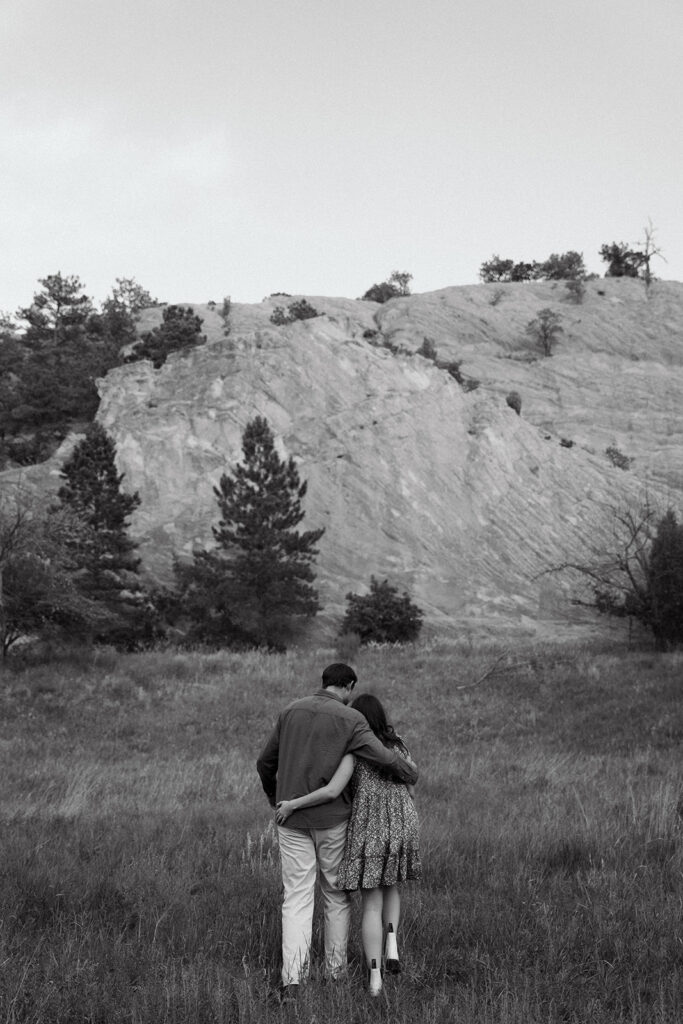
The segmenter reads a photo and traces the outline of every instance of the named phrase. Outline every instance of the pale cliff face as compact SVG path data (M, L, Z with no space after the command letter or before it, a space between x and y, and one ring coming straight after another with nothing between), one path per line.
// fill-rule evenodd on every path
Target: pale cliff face
M504 294L492 305L496 285L448 289L379 306L350 300L308 297L325 316L282 328L268 323L273 306L291 301L275 298L258 306L234 306L229 339L214 311L199 306L209 343L185 356L173 356L159 372L146 363L116 369L102 383L99 419L115 439L126 486L139 491L142 503L132 525L146 566L162 578L168 575L173 553L189 556L194 546L210 544L217 510L212 487L241 457L241 433L256 414L267 417L283 455L293 455L308 486L304 528L326 527L317 564L319 593L330 625L342 616L347 591L361 591L373 573L409 590L433 627L493 620L525 622L569 612L561 578L536 576L555 563L600 551L611 539L609 508L648 493L666 503L683 485L680 409L683 397L683 346L676 337L683 307L683 286L658 284L649 302L639 281L591 281L583 305L567 303L563 283L501 286ZM392 354L362 338L373 327L394 343L416 351L426 335L437 345L439 359L463 359L462 371L481 380L481 388L466 394L448 374L423 358ZM561 313L565 330L551 358L536 358L523 328L547 305ZM635 460L628 473L613 466L603 452L611 444ZM505 395L515 389L522 396L522 417L506 406Z
M142 362L115 369L100 384L100 421L115 439L125 490L138 490L142 501L131 525L146 569L160 579L170 580L173 554L190 558L193 547L210 545L218 512L212 487L241 457L241 436L246 423L256 415L267 417L282 455L293 455L308 486L304 530L325 527L317 563L317 581L324 610L320 623L331 631L339 625L348 591L363 591L372 574L407 589L426 614L426 630L463 632L493 625L531 632L573 616L565 580L538 574L565 560L588 560L608 547L612 538L611 508L648 497L663 508L683 505L683 338L683 284L657 283L648 302L642 282L620 280L589 281L583 305L567 303L563 282L453 288L378 305L351 300L306 296L324 316L278 329L268 321L273 308L293 300L277 297L255 306L234 305L228 338L216 310L198 305L208 343L184 356L172 356L159 371ZM392 353L362 337L370 329L395 345L415 351L430 337L441 360L462 359L462 371L482 384L468 394L445 372L421 357ZM544 306L560 312L564 329L551 358L536 357L524 327ZM604 453L610 444L635 461L627 472L613 466ZM514 389L522 398L521 417L506 405L505 396ZM162 318L159 309L147 311L139 328L144 331ZM55 486L55 462L29 471L32 480L51 471Z

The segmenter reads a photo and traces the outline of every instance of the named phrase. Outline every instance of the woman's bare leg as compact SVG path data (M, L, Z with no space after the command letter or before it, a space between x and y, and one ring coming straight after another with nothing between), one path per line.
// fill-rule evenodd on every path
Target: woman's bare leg
M397 885L384 888L383 911L382 915L385 934L384 961L387 973L399 973L400 967L397 940L397 936L400 914L400 891Z
M361 937L368 968L372 966L372 961L376 960L376 965L379 969L381 963L383 935L382 916L382 911L384 899L384 890L380 888L361 890L362 904Z
M394 933L398 932L401 905L400 890L397 884L383 888L384 897L383 901L382 920L385 931L392 924Z

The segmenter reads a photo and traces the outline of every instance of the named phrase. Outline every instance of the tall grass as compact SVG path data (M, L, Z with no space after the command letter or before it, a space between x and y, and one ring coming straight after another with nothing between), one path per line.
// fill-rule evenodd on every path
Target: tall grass
M280 887L276 834L253 766L259 749L283 703L315 688L331 651L208 655L167 653L119 657L110 653L10 671L0 682L0 1022L265 1022L285 1019L334 1023L375 1021L489 1024L679 1022L683 1019L682 660L679 656L543 645L504 649L432 644L408 650L381 648L360 651L357 666L363 685L380 695L421 766L418 794L424 866L423 883L406 891L401 937L404 969L372 1003L365 994L355 903L348 982L325 986L317 972L293 1009L277 1004ZM321 951L320 912L316 912L314 955Z

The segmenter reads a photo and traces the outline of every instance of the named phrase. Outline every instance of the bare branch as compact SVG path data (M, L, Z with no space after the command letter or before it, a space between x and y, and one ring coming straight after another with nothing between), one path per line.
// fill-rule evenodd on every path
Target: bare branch
M477 686L501 670L500 663L509 657L509 650L506 650L488 667L484 674L473 682L460 684L454 687L457 690L471 689ZM519 667L518 665L505 665L504 668L509 669Z

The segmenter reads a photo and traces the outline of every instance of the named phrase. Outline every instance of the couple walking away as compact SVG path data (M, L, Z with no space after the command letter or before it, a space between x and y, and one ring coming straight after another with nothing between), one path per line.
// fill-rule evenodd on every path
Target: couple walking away
M324 669L321 688L311 695L294 701L283 710L256 763L264 791L276 812L284 894L282 910L282 998L294 998L309 972L316 876L319 871L324 913L325 976L333 981L345 975L347 966L347 943L351 913L350 892L360 890L362 900L361 936L368 972L370 994L378 997L382 988L382 956L386 973L400 971L397 937L400 911L399 883L420 878L418 820L412 797L418 772L405 745L389 724L380 700L368 693L351 700L358 677L351 667L337 662Z

